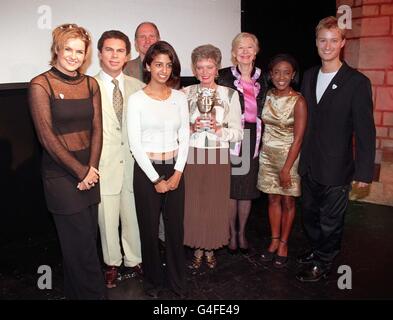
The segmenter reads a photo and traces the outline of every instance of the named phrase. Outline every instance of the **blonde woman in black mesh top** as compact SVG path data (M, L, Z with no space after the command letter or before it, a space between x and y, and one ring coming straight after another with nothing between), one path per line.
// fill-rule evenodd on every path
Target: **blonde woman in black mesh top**
M97 83L94 79L79 72L80 68L85 63L91 39L85 29L74 24L65 24L53 30L51 69L39 75L31 80L29 88L30 109L39 140L43 148L42 167L42 176L47 206L53 215L59 238L63 256L64 278L64 288L66 299L105 299L105 288L96 246L98 210L100 198L98 165L102 146L102 125L100 91Z

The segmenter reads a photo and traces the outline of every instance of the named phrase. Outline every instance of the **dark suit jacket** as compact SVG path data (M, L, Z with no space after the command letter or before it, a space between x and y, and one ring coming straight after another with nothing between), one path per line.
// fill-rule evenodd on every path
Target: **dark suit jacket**
M231 67L227 67L219 70L219 77L216 83L223 86L226 86L238 91L241 107L242 112L243 114L245 109L244 104L244 97L243 93L239 91L234 82L237 78L232 74ZM267 80L262 70L262 72L258 79L256 79L260 86L260 90L256 98L257 104L257 117L261 118L262 111L264 104L266 96L268 86L267 85ZM251 74L251 77L255 74L255 66ZM239 69L237 68L239 75L241 74Z
M371 183L373 177L375 153L375 127L373 117L373 108L371 84L368 78L361 73L350 67L344 62L342 66L332 80L318 103L316 97L317 78L320 66L314 67L307 71L304 75L301 91L308 104L308 116L307 127L302 147L299 168L300 175L304 175L309 169L313 178L322 185L344 185L349 183L353 180ZM355 148L353 148L353 140L355 140Z
M123 73L127 75L135 78L143 82L143 69L142 62L140 56L139 56L135 59L131 60L127 62L123 69Z

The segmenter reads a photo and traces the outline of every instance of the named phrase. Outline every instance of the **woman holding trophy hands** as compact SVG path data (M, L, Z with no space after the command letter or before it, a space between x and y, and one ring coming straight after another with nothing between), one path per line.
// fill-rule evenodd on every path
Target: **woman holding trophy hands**
M188 164L185 173L186 195L185 194L184 241L185 245L195 248L193 260L190 268L199 270L205 257L208 268L212 269L216 267L217 261L214 255L214 250L228 244L229 238L230 180L229 143L243 140L243 131L241 127L241 111L238 93L233 89L217 85L215 81L221 64L221 50L207 43L194 49L191 56L193 73L200 82L196 85L192 85L184 89L188 101L190 116L190 146Z

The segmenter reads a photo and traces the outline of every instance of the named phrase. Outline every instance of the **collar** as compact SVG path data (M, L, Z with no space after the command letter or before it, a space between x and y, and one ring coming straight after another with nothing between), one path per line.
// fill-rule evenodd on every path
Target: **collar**
M113 77L111 76L101 69L100 74L101 79L105 82L113 84L112 83ZM116 79L120 82L118 83L123 83L124 81L124 75L122 71L115 79Z
M75 76L70 76L62 72L55 67L53 65L52 68L49 70L57 76L63 79L64 80L70 81L77 80L80 78L81 78L81 74L77 69L77 75Z
M241 73L237 66L231 66L231 71L235 79L233 83L236 89L243 94L243 88L241 84ZM260 91L261 87L258 81L257 80L261 75L261 69L257 67L254 66L252 73L251 79L255 87L255 96L259 96L258 95Z

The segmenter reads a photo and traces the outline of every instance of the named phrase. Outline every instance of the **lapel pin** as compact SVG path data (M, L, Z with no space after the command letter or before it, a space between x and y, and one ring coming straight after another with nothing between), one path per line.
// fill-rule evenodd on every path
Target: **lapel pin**
M337 85L335 84L334 85L333 83L332 88L334 91L337 87Z
M60 93L59 94L60 99L64 99L64 94Z

